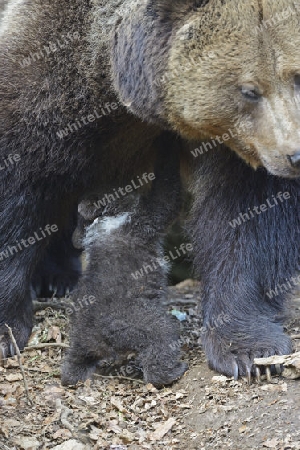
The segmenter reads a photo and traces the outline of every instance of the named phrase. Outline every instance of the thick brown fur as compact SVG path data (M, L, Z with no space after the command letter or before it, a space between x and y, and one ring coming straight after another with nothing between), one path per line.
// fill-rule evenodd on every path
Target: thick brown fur
M1 94L0 117L0 158L5 159L9 154L19 153L19 163L2 172L0 204L0 252L48 224L56 224L61 233L67 225L71 214L79 200L91 192L105 192L127 184L135 175L152 171L163 129L167 134L166 145L173 145L174 132L189 140L205 139L231 131L236 135L226 140L226 144L254 168L263 166L273 175L294 178L300 176L300 115L295 101L299 90L300 57L299 2L295 0L196 0L143 0L11 0L1 23L0 34L0 76ZM50 237L0 259L0 328L2 357L13 351L4 323L11 325L20 347L24 347L31 331L32 317L29 282L50 241ZM102 117L87 122L86 118L107 104L118 106ZM260 30L256 28L289 8L290 15ZM190 158L187 144L181 154L183 163ZM199 158L191 162L188 178L200 162ZM84 119L86 124L76 127L69 125Z
M235 150L240 156L254 167L264 166L273 174L284 176L298 176L298 170L294 171L286 157L295 153L300 147L299 116L294 75L299 73L300 50L299 45L300 6L298 1L272 0L256 1L217 0L209 2L195 14L191 13L176 34L168 61L169 80L167 84L167 98L168 120L187 138L202 139L205 134L208 139L232 130L236 136L226 141L226 145ZM262 95L261 101L254 103L246 101L241 95L241 86L254 86ZM178 67L184 68L180 72L182 76L171 76Z

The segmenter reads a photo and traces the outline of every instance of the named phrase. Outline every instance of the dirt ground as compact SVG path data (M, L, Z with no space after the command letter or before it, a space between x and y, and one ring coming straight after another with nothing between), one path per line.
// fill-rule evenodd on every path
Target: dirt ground
M143 449L186 450L229 449L236 450L253 449L300 450L300 381L274 376L271 383L264 380L260 383L254 382L249 386L245 380L234 381L208 370L200 344L201 315L197 310L199 295L199 284L190 282L180 287L171 288L167 308L175 313L182 312L182 342L190 369L181 380L170 387L158 391L151 385L144 385L140 379L133 379L140 376L130 359L122 367L102 369L93 382L89 381L74 388L65 388L60 385L59 367L67 340L68 326L64 311L50 308L39 310L35 316L35 325L29 345L35 347L22 353L22 362L28 387L27 397L19 364L16 358L9 359L5 367L0 369L0 450L22 449L27 450L47 449L66 450L134 450ZM293 335L299 335L300 325L300 300L296 299L292 306L292 319L288 325L288 331ZM295 350L300 350L300 340L295 339Z

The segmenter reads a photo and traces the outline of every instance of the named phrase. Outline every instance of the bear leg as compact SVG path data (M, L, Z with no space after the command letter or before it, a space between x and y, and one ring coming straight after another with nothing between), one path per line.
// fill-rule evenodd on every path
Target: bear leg
M32 327L32 295L31 280L37 264L41 260L50 241L64 227L65 215L72 201L63 202L49 192L33 192L29 189L25 190L20 194L19 188L11 188L12 195L1 199L1 210L5 212L2 216L0 235L0 284L1 288L0 297L0 348L1 352L0 360L15 352L9 336L6 324L11 327L18 346L22 350L26 344L30 335Z
M264 170L254 171L226 148L203 156L201 168L197 171L197 179L195 186L198 196L193 207L193 217L190 223L190 229L193 236L196 266L203 285L203 316L202 341L210 367L229 376L248 376L256 370L253 364L254 358L290 353L292 349L290 338L284 334L283 325L285 314L287 291L273 294L279 285L293 276L299 267L299 249L297 245L297 231L300 227L299 202L299 182L295 180L287 180L271 176Z
M22 350L25 346L30 336L32 328L32 316L33 316L31 295L29 287L25 277L23 279L20 272L16 274L17 280L17 285L9 293L12 298L17 299L16 304L12 304L10 301L6 301L6 306L1 303L0 326L0 365L3 365L4 359L11 355L12 356L16 354L16 350L10 338L6 324L11 328L19 348Z

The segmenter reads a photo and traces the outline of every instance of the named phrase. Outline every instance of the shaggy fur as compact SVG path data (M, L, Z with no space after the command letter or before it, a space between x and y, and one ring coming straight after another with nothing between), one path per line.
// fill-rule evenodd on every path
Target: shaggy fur
M136 352L137 361L143 372L145 381L160 386L170 383L181 376L187 368L186 364L179 361L180 352L178 347L179 327L172 316L166 314L161 302L166 296L166 264L157 264L157 258L163 259L162 237L167 227L177 214L180 197L179 159L173 148L172 153L166 154L164 160L160 156L155 172L156 178L148 195L140 197L132 212L125 213L96 220L87 230L84 245L88 262L85 272L72 296L75 301L74 310L70 316L72 327L70 335L71 345L62 367L62 384L76 384L79 380L83 381L90 377L100 359L112 360L129 351ZM150 266L148 273L136 278L134 276L145 264ZM82 299L91 299L91 303L87 300L80 303ZM151 268L154 262L155 269Z
M80 199L91 192L106 192L127 184L135 176L151 170L165 128L164 145L173 145L174 131L188 139L204 139L232 131L225 143L254 167L263 166L276 176L299 177L300 117L295 99L299 90L299 75L300 46L298 1L290 0L156 0L62 0L11 0L1 23L0 34L0 80L1 90L0 125L0 159L16 153L20 155L19 163L1 172L0 221L0 252L49 224L56 224L61 232L68 226L70 216ZM4 324L9 323L21 349L26 344L32 325L30 280L50 241L50 237L0 260L0 321L1 353L4 357L13 350ZM107 104L119 105L102 117L87 121L87 117ZM60 138L58 132L83 118L86 124ZM258 31L257 27L288 9L290 15ZM257 343L265 352L273 353L273 346L263 340ZM229 372L227 363L222 358L214 365L222 371ZM202 161L198 158L193 160L187 175ZM182 162L188 159L187 150L181 154ZM196 197L201 196L201 185L197 184ZM243 319L235 324L243 332ZM262 233L271 233L272 225ZM239 317L244 316L241 310L236 312ZM260 263L270 265L265 258ZM228 245L225 238L221 245Z
M203 156L201 168L197 171L198 182L195 186L197 197L189 227L194 238L195 262L204 287L203 292L204 331L201 337L210 367L228 375L247 375L251 370L253 358L270 356L274 354L288 354L291 350L291 342L288 336L284 336L282 324L285 317L285 299L292 294L292 289L295 285L291 279L298 274L300 266L300 256L298 242L300 223L299 199L300 195L300 180L288 180L270 175L263 168L255 172L233 154L221 148ZM272 207L251 217L249 210L264 204L268 206L267 199ZM290 193L290 198L276 204L273 197L280 193ZM233 227L229 224L238 217L241 223ZM228 315L227 321L222 320L223 315ZM240 213L249 215L241 219ZM273 294L277 287L277 295Z

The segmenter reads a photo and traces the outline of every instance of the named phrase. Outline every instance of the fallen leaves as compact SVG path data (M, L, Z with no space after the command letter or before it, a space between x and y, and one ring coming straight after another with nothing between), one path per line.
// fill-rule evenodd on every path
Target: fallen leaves
M52 448L52 450L91 450L87 446L83 444L76 440L72 439L63 443Z
M0 449L21 450L146 450L228 449L244 448L242 441L247 443L251 449L260 448L300 450L296 434L298 429L297 420L298 396L292 397L291 381L284 382L281 378L275 379L276 383L253 384L249 387L243 380L237 381L208 371L203 362L203 355L198 346L201 324L193 309L189 309L184 327L186 334L189 329L187 350L189 354L191 369L201 362L201 367L172 386L159 390L150 384L102 376L73 388L61 387L59 373L63 350L59 343L65 344L67 335L66 320L62 313L48 309L37 314L39 322L34 331L32 344L36 346L21 355L34 407L27 406L18 362L13 358L9 358L4 368L0 367ZM182 286L182 291L189 302L190 288ZM288 438L288 432L294 429L294 433ZM292 420L290 413L291 408L294 416ZM197 415L199 422L193 422ZM295 361L295 354L290 356Z
M155 431L151 434L150 439L153 441L161 440L165 435L169 431L171 430L174 425L175 425L176 421L174 418L170 418L165 422L163 423L158 425Z
M274 439L268 440L264 442L263 443L263 447L269 448L273 449L277 447L279 443L279 439L278 441L275 437Z
M14 443L20 447L20 449L25 450L37 450L41 444L42 443L35 438L27 437L21 437L14 440Z

